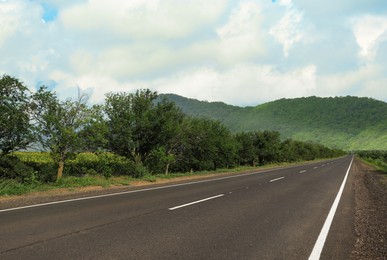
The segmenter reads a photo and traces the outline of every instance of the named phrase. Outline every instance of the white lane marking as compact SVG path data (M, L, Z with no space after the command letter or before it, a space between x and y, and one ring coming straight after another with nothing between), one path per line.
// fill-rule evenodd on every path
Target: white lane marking
M319 167L314 167L314 169L317 169Z
M274 182L285 178L286 177L281 177L274 179L270 180L270 182Z
M169 209L170 211L178 209L184 207L199 203L210 200L224 196L224 194L219 194L221 195L218 195L207 198L196 201L181 205L170 208Z
M305 170L303 170L298 173L303 173L307 171Z
M175 187L191 185L196 184L216 181L247 176L263 173L272 172L285 169L290 169L295 168L301 165L296 165L287 168L283 168L271 169L260 171L250 173L246 173L235 175L206 180L197 181L185 183L171 185L158 187L148 188L122 192L112 193L102 195L98 195L86 197L71 199L65 200L61 200L52 202L37 204L11 208L0 210L0 213L9 211L13 211L18 210L30 208L39 207L58 204L78 201L87 200L106 197L128 194L140 192L150 191L154 190L171 188ZM307 165L311 163L307 163Z
M214 179L197 181L190 182L186 183L176 184L165 186L149 188L121 192L85 197L72 199L56 201L52 202L37 204L11 208L0 210L0 213L4 212L24 209L52 205L65 203L92 199L122 195L134 193L150 191L177 187L190 185L203 183L216 181L228 179L235 178L263 173L274 171L277 171L283 169L289 169L297 167L297 165L288 168L284 168L272 169L261 171L250 173L246 173L237 175L222 177Z
M353 156L349 166L343 181L336 197L333 203L326 220L319 235L311 254L309 257L309 260L317 260L320 258L322 250L324 246L328 233L334 217L336 211L343 192L346 181L354 158Z

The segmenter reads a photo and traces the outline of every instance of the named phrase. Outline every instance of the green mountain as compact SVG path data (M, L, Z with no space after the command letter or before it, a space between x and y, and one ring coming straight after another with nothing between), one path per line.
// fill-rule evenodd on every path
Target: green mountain
M317 142L330 147L352 150L366 150L370 149L387 150L387 103L370 98L346 97L327 98L313 97L290 99L282 99L252 107L241 107L233 106L220 102L208 102L185 98L174 94L163 94L162 96L176 103L186 114L197 117L208 117L221 121L234 132L262 130L274 130L280 132L283 138L292 138L296 140Z

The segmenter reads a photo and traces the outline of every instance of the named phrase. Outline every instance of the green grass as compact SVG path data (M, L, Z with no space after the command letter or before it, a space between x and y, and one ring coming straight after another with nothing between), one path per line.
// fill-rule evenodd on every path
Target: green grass
M48 191L63 188L72 191L76 190L78 188L96 186L107 188L113 186L128 186L135 181L145 181L153 183L161 179L172 179L180 177L205 176L215 174L244 172L271 168L281 166L299 164L297 163L281 163L273 164L257 167L238 167L231 169L219 169L215 171L204 171L188 173L176 173L166 174L146 175L141 178L135 178L127 176L115 176L108 178L99 175L93 176L76 177L72 176L65 176L56 182L48 183L42 183L37 181L33 181L30 183L20 183L15 180L5 179L0 179L0 196L6 196L27 194L33 192Z
M4 179L0 179L0 196L20 195L29 193L33 192L46 191L58 189L62 188L66 188L70 190L74 190L76 188L86 187L93 186L99 186L105 188L112 186L128 186L135 179L126 176L114 177L107 179L103 177L99 176L77 177L70 176L68 177L64 177L56 182L50 183L42 183L38 182L30 183L21 183L14 180Z

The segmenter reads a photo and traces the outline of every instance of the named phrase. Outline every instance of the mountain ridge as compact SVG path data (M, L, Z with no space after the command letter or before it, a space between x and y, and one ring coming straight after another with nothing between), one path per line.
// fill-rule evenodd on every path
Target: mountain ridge
M187 98L174 94L161 94L160 96L174 102L188 115L196 117L206 117L218 120L225 124L232 132L272 130L280 132L283 138L292 138L297 140L317 142L330 147L351 150L367 150L371 149L382 150L387 150L387 103L372 98L348 96L342 97L318 97L314 96L289 99L285 98L261 104L256 106L240 107L227 104L223 102L210 102Z

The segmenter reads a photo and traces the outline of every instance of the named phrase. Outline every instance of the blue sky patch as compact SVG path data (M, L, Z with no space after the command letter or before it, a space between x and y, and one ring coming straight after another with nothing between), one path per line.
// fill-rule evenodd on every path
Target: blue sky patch
M46 4L42 4L42 5L44 9L44 13L42 19L46 22L50 22L54 20L57 16L58 12L55 8L51 6Z

